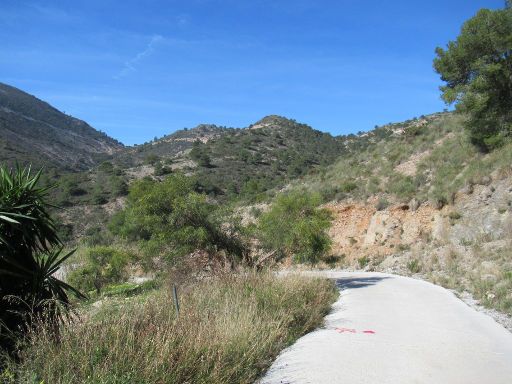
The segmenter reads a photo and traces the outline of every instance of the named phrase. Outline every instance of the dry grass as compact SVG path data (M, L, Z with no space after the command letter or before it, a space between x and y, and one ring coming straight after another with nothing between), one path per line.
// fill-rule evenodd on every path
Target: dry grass
M338 294L332 284L325 280L293 276L278 278L270 274L250 274L216 278L181 290L181 313L176 316L168 288L157 291L142 301L136 299L116 308L108 307L83 322L63 329L60 343L55 343L44 332L33 335L24 351L21 364L10 366L9 370L17 375L16 382L77 383L251 383L269 366L279 351L303 334L319 325Z
M471 272L468 274L470 289L473 295L485 306L489 308L493 308L512 317L512 244L508 244L507 246L500 249L494 250L477 249L473 251L476 255L475 263L472 267Z
M465 246L457 251L452 247L445 248L444 252L437 252L433 250L425 251L423 262L424 277L434 283L459 292L467 291L485 307L497 310L512 317L512 243L500 241L483 245L479 243Z

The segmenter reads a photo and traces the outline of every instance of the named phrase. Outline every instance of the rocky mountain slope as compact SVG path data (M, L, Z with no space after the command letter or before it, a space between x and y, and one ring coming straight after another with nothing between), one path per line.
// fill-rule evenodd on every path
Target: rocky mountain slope
M178 131L159 139L118 152L113 158L113 163L126 171L131 179L147 176L161 176L177 170L196 176L203 191L223 200L241 196L250 198L274 188L284 186L287 182L332 163L344 151L346 146L343 141L326 133L315 130L307 125L280 116L270 115L246 128L229 128L203 124L191 129Z
M14 87L0 83L0 162L6 162L12 165L15 161L22 163L31 163L37 167L46 166L50 168L64 169L72 171L90 168L101 156L110 155L124 147L119 142L96 130L83 121L64 114L51 106L47 103Z
M339 267L415 275L456 290L463 296L476 298L481 304L509 315L499 319L512 330L512 199L512 143L488 153L482 153L469 142L463 128L463 117L448 113L427 116L399 124L392 124L346 140L347 150L336 162L317 174L292 183L288 188L320 193L334 218L329 234L333 242L332 253L324 262Z
M309 126L283 117L272 115L264 118L245 129L231 131L206 143L197 143L189 155L198 165L196 172L206 192L225 198L240 197L253 198L275 188L281 188L289 181L313 172L334 162L344 151L344 146L341 141L327 133L315 130Z
M113 162L121 167L126 168L136 167L147 164L154 164L158 162L163 162L172 163L174 159L186 157L186 153L192 149L193 145L196 141L206 143L213 139L237 130L233 128L223 127L211 124L200 124L194 128L188 129L182 129L158 139L153 140L140 145L136 145L132 147L127 147L122 151L118 152L113 158Z
M332 254L327 261L346 268L390 272L406 275L414 275L455 290L472 304L475 297L478 304L500 311L491 313L495 318L510 330L512 329L512 168L505 172L495 171L487 178L457 191L450 203L440 208L429 201L421 203L395 203L381 210L377 210L378 200L374 198L359 202L332 202L325 205L333 214L333 222L329 233L333 243Z
M316 172L334 161L346 149L346 144L340 139L280 116L268 116L246 128L230 128L204 124L191 129L184 129L163 137L143 144L121 149L98 165L84 172L61 176L57 181L59 186L54 192L54 199L58 205L67 207L60 217L69 229L71 237L75 238L91 232L92 227L98 232L113 212L121 206L129 184L144 177L162 179L172 172L181 172L195 177L198 190L205 192L219 202L238 200L266 199L267 193L272 194L297 177ZM91 220L79 220L85 216Z
M60 186L54 192L53 201L67 209L59 213L67 238L102 233L109 216L121 207L131 182L142 177L162 178L177 171L196 176L198 187L218 201L237 201L246 216L252 216L250 203L259 202L254 212L264 210L274 195L288 189L319 193L334 216L330 233L333 245L331 254L324 263L349 268L416 274L448 287L471 294L488 306L512 315L512 143L488 153L482 153L470 143L463 129L464 117L450 113L438 113L380 127L366 133L335 137L281 116L268 116L244 129L202 124L192 129L185 129L141 145L126 148L81 121L65 115L38 99L14 88L0 84L0 161L18 161L77 171L51 176Z

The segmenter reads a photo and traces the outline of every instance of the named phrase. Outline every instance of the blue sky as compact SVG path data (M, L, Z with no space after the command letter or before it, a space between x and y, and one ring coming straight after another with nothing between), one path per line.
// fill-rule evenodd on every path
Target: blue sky
M458 34L461 24L481 8L501 8L504 0L363 1L359 0L254 0L112 1L106 0L26 2L18 0L0 0L0 81L20 88L81 119L127 144L141 143L185 127L192 127L200 123L244 127L269 114L283 115L336 135L371 129L375 126L445 109L439 97L440 80L431 68L435 47L444 45Z

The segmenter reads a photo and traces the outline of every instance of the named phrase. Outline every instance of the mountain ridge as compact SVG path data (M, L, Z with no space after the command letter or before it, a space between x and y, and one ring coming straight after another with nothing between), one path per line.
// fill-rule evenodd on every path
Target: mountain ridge
M103 156L109 156L124 147L121 143L102 132L98 131L82 120L69 116L58 110L46 102L17 88L0 82L0 149L0 160L12 165L14 159L23 163L31 163L37 166L46 166L50 168L58 168L73 171L87 169L97 163L97 159Z

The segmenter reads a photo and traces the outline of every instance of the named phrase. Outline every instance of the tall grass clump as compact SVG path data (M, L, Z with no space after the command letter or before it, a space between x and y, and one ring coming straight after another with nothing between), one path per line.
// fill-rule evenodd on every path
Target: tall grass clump
M129 301L120 307L103 309L82 323L62 328L60 342L56 342L44 331L32 334L23 353L21 364L7 368L20 382L74 383L252 383L265 370L280 351L300 336L318 326L337 295L333 284L325 280L293 276L279 278L268 273L218 277L180 290L180 314L176 315L169 289L156 290L145 302Z

